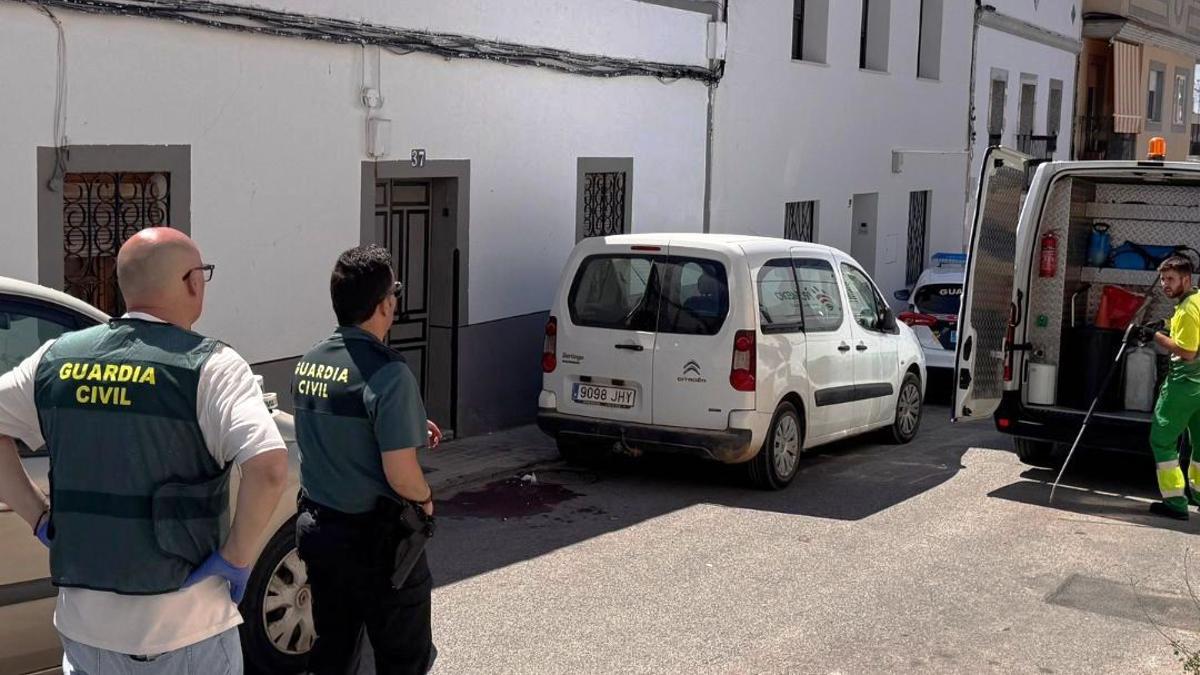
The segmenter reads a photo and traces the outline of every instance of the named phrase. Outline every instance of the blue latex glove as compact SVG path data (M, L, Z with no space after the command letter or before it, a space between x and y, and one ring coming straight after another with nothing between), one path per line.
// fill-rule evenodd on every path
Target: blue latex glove
M214 552L206 559L185 579L182 588L189 587L210 576L214 576L222 578L229 582L231 599L236 603L240 603L245 593L247 581L251 571L251 567L237 567L225 559L218 552Z
M34 532L39 541L48 548L52 545L48 535L49 517L48 512L46 512L38 519Z

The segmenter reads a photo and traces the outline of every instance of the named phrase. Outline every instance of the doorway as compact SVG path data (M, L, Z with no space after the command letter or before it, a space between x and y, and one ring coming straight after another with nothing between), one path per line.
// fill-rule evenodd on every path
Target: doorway
M851 255L871 277L875 274L875 268L877 229L878 193L864 193L852 195L852 232Z
M458 427L458 333L466 321L466 209L468 161L428 162L425 167L413 167L407 162L363 162L363 210L362 243L382 245L389 251L397 280L404 283L404 290L387 344L401 353L420 386L428 416L450 433Z

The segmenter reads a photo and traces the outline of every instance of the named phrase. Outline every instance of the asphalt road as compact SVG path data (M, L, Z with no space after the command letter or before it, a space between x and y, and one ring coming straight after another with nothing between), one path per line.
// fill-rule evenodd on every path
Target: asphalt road
M678 460L615 461L580 470L557 465L537 471L537 483L509 480L462 491L444 504L430 559L435 574L434 623L439 673L787 672L806 673L910 672L1099 673L1182 672L1168 637L1200 649L1200 605L1186 592L1185 560L1200 524L1165 521L1144 514L1155 488L1151 460L1082 453L1050 506L1047 502L1051 472L1024 466L1007 450L1011 442L985 424L949 424L947 407L929 406L918 439L904 447L869 437L812 450L790 488L773 494L752 490L729 468ZM1200 592L1200 551L1189 564L1195 586Z

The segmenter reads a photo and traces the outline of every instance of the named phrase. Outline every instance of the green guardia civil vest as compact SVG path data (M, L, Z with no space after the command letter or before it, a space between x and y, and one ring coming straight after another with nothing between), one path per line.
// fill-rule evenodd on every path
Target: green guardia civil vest
M76 587L134 595L159 594L178 590L189 573L219 546L228 532L228 471L220 467L207 448L197 418L197 392L200 370L219 342L168 324L117 318L109 323L61 336L45 353L36 370L35 397L41 428L50 456L50 561L52 582L57 586Z

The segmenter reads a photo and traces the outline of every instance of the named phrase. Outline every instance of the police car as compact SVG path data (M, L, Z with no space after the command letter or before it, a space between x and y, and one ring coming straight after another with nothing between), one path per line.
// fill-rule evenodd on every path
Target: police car
M240 608L245 621L240 630L246 664L263 672L300 672L315 636L304 566L295 551L294 534L295 498L298 482L298 463L292 415L277 409L275 394L265 394L265 400L289 448L289 486L271 521L273 534L261 549ZM49 582L48 551L31 535L29 525L5 505L0 505L0 626L0 673L34 673L52 670L61 664L61 645L52 623L57 591ZM0 276L0 374L17 366L43 343L60 335L107 321L109 317L96 308L60 291ZM43 490L48 491L49 458L45 448L32 449L18 443L21 460L28 473Z
M938 253L931 257L934 266L924 271L911 289L902 289L894 294L894 298L907 303L906 311L900 313L897 318L911 328L918 339L925 355L926 367L949 373L953 369L958 336L958 322L965 270L966 254Z

